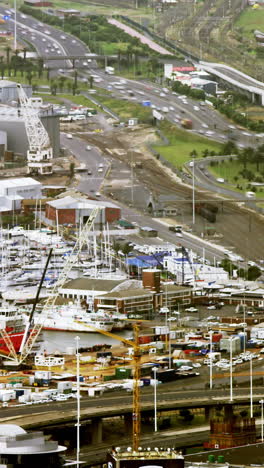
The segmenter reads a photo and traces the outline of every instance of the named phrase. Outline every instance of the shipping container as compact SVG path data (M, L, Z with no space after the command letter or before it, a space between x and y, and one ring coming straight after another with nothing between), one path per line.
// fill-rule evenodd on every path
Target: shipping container
M174 369L169 369L165 370L159 370L155 372L155 376L154 373L154 371L151 372L151 377L154 378L156 377L158 381L165 382L171 381L176 379L176 374Z
M115 378L118 379L126 379L131 377L132 373L132 369L130 368L116 368L115 371Z

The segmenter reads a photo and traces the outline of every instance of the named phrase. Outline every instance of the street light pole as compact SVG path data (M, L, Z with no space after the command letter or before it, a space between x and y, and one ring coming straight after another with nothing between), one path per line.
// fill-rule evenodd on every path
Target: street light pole
M17 48L17 5L16 0L14 0L14 50L18 49Z
M157 432L157 369L155 366L153 370L154 372L154 380L155 378L154 387L154 432Z
M131 153L131 203L133 207L134 204L134 178L133 161L133 154L132 150L129 151L131 151L130 155Z
M252 356L251 354L250 363L250 417L253 418L253 387L252 370Z
M261 440L263 443L264 439L264 427L263 412L263 407L264 401L263 399L258 402L261 404Z
M80 461L80 363L79 344L79 340L80 340L79 336L76 336L75 341L76 339L76 363L77 369L76 367L76 372L77 386L76 384L77 390L77 410L76 435L76 440L77 438L76 445L76 462L77 468L79 467Z
M195 164L193 160L192 174L193 178L192 183L192 222L194 226L195 224L195 185L194 172L194 168Z
M229 339L230 347L230 402L233 402L233 384L232 367L232 337Z
M212 360L213 362L212 357L212 339L213 331L211 330L209 331L210 341L210 388L211 390L213 386L212 381Z

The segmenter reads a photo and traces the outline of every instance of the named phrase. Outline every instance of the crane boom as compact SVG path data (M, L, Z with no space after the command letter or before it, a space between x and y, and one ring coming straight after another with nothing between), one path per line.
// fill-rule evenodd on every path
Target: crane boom
M94 331L112 338L116 340L120 341L134 348L133 361L133 368L134 372L133 381L133 409L132 418L133 450L137 451L139 446L140 440L141 427L140 396L140 371L141 351L141 347L139 344L139 327L137 322L133 324L134 337L134 341L132 341L104 330L100 330L96 328L91 325L85 324L82 321L82 324L89 328L93 329Z
M28 171L31 172L36 172L42 174L52 173L52 164L53 152L48 133L46 130L39 117L37 108L33 107L31 100L27 96L21 84L17 84L17 89L21 112L23 118L25 123L26 132L29 144L29 150L27 151Z
M82 249L84 245L87 241L89 232L92 228L98 213L101 209L101 207L95 207L92 211L85 225L78 238L76 243L61 272L58 279L53 288L50 294L46 300L43 308L43 312L53 307L58 297L60 287L62 287L66 280L70 271L75 263L77 262L79 253ZM28 338L20 352L20 356L19 363L22 363L28 356L31 352L34 345L42 329L42 324L35 321L34 325L29 333Z

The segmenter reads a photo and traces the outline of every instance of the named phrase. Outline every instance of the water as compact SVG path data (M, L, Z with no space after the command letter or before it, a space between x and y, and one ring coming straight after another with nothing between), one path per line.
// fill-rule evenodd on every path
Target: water
M90 347L97 344L106 344L117 345L121 344L121 342L111 337L98 333L87 333L69 332L65 332L49 331L43 330L42 335L43 342L40 345L40 352L45 350L49 353L53 353L56 351L65 352L67 348L71 347L75 348L76 344L75 337L79 336L80 340L79 343L79 347ZM119 337L123 337L128 339L132 338L133 332L130 330L124 330L120 332L114 332L115 335Z

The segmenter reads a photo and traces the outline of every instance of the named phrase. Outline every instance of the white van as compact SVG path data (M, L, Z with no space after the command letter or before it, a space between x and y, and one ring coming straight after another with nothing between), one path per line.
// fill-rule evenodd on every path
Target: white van
M219 183L223 183L226 181L222 178L218 178L215 180Z
M256 197L256 196L255 192L249 191L247 191L245 195L246 195L247 198L255 199Z

